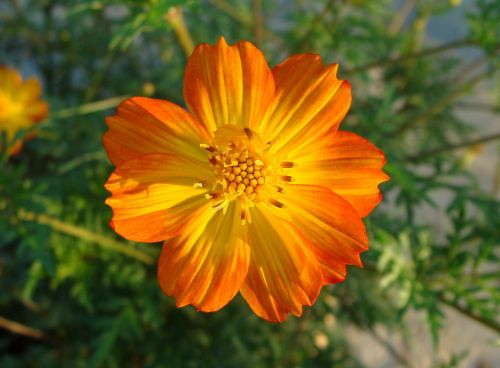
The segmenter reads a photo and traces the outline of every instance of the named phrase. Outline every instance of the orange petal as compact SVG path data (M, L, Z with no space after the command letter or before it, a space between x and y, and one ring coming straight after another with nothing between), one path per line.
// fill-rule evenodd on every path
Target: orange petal
M241 210L237 202L233 202L228 206L226 214L221 210L214 212L208 207L191 222L178 237L165 242L159 261L158 276L160 285L165 294L175 296L178 308L190 304L202 311L209 312L218 310L228 303L236 295L247 273L250 256L249 246L239 236L242 227L240 216Z
M147 154L125 162L118 166L112 174L105 185L106 189L113 194L105 201L113 210L111 225L117 233L128 239L141 242L154 242L161 241L176 235L181 231L192 216L196 216L197 211L208 202L204 196L206 190L194 188L194 184L211 177L213 173L208 164L202 165L195 161L173 154Z
M284 146L299 149L312 144L328 131L336 130L349 109L351 101L351 90L348 81L338 80L336 75L338 67L336 64L324 66L319 55L311 54L300 54L289 58L272 70L276 85L276 98L271 112L260 126L256 129L266 141L275 141L273 150L278 150Z
M320 266L311 251L308 242L292 224L276 216L274 208L261 203L250 209L251 217L251 222L248 226L248 239L251 250L251 259L247 277L241 290L242 295L255 313L262 318L274 322L283 322L289 312L296 316L301 316L303 305L312 305L318 296L322 283Z
M9 68L4 66L0 66L0 89L5 93L9 95L15 95L17 94L22 83L22 79L21 75L17 70Z
M274 81L270 70L262 53L249 42L242 41L230 47L222 36L214 46L205 43L197 46L188 61L184 78L184 98L190 110L199 121L205 124L210 131L215 131L219 126L232 124L242 127L247 127L261 120L274 96Z
M176 105L164 100L140 97L134 97L124 101L118 106L116 115L106 118L109 129L103 136L103 144L112 163L116 165L140 155L150 153L172 153L199 160L206 161L206 152L199 147L200 143L210 141L210 136L205 127L198 123L187 111Z
M326 186L349 202L356 210L361 217L367 216L380 201L382 197L378 185L390 178L382 170L385 160L384 153L367 140L353 133L342 131L338 131L334 134L326 137L306 149L291 151L286 159L297 164L295 168L287 172L295 179L297 184L310 184Z
M26 112L29 116L32 122L38 122L46 118L48 114L48 110L49 108L48 103L47 103L43 101L32 101L26 108Z
M325 283L334 283L344 280L346 275L346 264L362 266L359 254L368 249L368 241L364 225L360 217L350 204L327 188L310 185L289 185L285 187L283 195L277 200L285 205L281 210L286 212L301 232L307 236L311 244L311 249L321 264Z
M17 142L12 145L9 149L9 155L13 156L18 154L21 150L23 146L24 142L23 140L18 140ZM0 147L1 149L1 145Z
M22 84L22 86L18 92L18 99L24 103L31 102L38 100L41 94L41 84L37 78L31 77Z

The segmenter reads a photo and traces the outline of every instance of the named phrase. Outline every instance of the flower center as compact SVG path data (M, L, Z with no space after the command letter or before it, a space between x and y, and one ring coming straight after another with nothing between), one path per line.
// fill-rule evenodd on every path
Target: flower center
M269 180L273 165L267 151L269 145L264 143L257 134L247 128L242 129L231 125L221 126L215 133L212 144L204 144L200 145L208 152L208 160L215 174L215 179L205 197L213 202L212 209L217 210L221 209L225 211L229 203L234 200L238 200L242 210L242 219L244 223L247 219L248 208L252 206L254 202L262 200L261 194ZM203 182L199 186L206 186Z
M254 200L259 190L265 183L266 172L265 163L250 153L245 149L239 150L230 148L229 152L222 155L227 159L220 163L222 172L221 179L226 192L232 197L246 194L252 200Z
M267 166L262 156L262 145L251 130L247 128L241 130L230 126L226 126L219 129L216 133L214 138L213 145L202 145L208 152L208 159L215 172L217 180L216 184L213 189L212 198L222 197L226 200L232 200L241 197L240 199L256 200L260 189L266 184Z
M213 181L204 181L194 184L200 188L209 188L205 198L212 201L212 209L217 211L221 209L225 212L230 201L238 200L242 211L241 216L243 224L251 221L248 210L255 202L266 201L279 208L284 207L282 203L275 199L276 193L283 193L283 186L294 179L283 171L291 168L295 165L291 162L280 162L270 151L271 143L266 143L254 132L248 128L240 128L233 125L226 125L219 128L215 133L211 144L201 144L200 146L206 150L208 155L208 161L215 173Z

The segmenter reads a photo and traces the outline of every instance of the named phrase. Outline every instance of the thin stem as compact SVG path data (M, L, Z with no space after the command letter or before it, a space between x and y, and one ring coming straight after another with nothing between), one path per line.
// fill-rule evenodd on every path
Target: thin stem
M16 11L16 12L20 12L21 10L20 3L19 5L19 0L12 0L10 1L13 7Z
M19 300L26 308L33 312L38 313L42 310L41 306L32 300L24 297L20 297Z
M416 0L406 0L403 4L399 9L395 16L390 24L387 29L388 30L388 34L393 35L397 34L399 30L400 30L411 11L414 7L416 3Z
M493 179L492 192L492 196L495 197L497 196L500 190L500 161L499 161L496 166L495 174Z
M500 333L500 324L493 320L490 320L476 314L471 310L469 308L463 307L457 304L446 298L442 294L439 297L440 302L452 308L456 311L473 320L479 323L488 328Z
M218 8L233 18L238 21L243 25L248 28L252 26L252 20L250 16L246 13L240 12L238 9L228 2L223 0L211 0L211 3Z
M441 303L446 305L452 308L463 315L479 323L488 328L500 333L500 324L493 320L487 319L474 313L469 309L461 306L446 298L443 294L439 294L438 299ZM365 262L364 265L365 270L374 273L378 273L378 271L375 264L371 262Z
M64 174L85 163L90 162L96 160L105 160L106 156L103 150L98 150L100 151L87 153L86 154L80 155L76 158L61 165L58 170L57 170L59 174Z
M381 59L370 62L364 65L359 66L352 69L347 70L343 73L352 74L366 71L373 68L388 65L404 62L420 58L421 57L429 56L456 48L472 46L476 43L466 39L452 42L435 47L422 50L418 52L411 53L391 58Z
M330 13L336 1L337 0L330 0L325 3L323 8L320 12L315 18L308 29L301 38L301 39L298 43L298 49L302 51L307 47L308 40L311 36L322 23L326 15Z
M238 22L246 28L255 32L255 24L254 20L249 14L252 12L248 11L243 12L228 2L223 0L211 0L210 2L216 7L223 12ZM262 38L266 37L273 40L281 43L282 39L274 34L274 33L267 28L262 27Z
M287 349L287 353L284 357L284 367L294 367L300 365L296 360L296 355L294 354L297 350L299 343L300 338L301 338L306 327L307 319L311 312L311 309L306 309L303 313L301 317L297 322L295 330L288 344Z
M489 61L487 57L480 57L476 59L457 68L450 79L452 80L455 85L459 84L466 79L468 75L471 75L478 71L482 71L480 70L486 65L487 65Z
M17 334L36 339L41 339L44 337L44 333L41 330L33 328L15 321L0 316L0 327L13 333Z
M136 249L131 245L125 244L94 233L86 229L60 221L60 220L43 214L39 214L22 209L18 211L18 218L25 221L32 221L41 224L50 226L54 230L94 243L102 247L116 251L138 260L146 264L152 264L155 262L155 258L143 252Z
M472 140L461 142L454 144L448 145L431 150L422 152L417 154L408 156L406 159L408 161L418 161L423 160L429 157L437 155L442 153L480 144L500 139L500 132L494 134L482 137Z
M51 114L51 117L57 119L63 119L74 116L79 115L84 115L106 110L117 106L121 102L130 96L123 95L125 96L119 96L106 99L94 102L83 104L79 106L70 108L63 109L55 112Z
M456 107L464 109L478 110L482 110L491 111L500 110L500 106L496 106L492 104L476 101L459 101L456 106Z
M252 0L253 7L254 21L254 33L256 45L258 48L262 48L263 36L263 21L261 1L259 0Z
M189 57L192 53L194 49L194 43L190 33L185 22L182 11L181 7L171 7L164 16L166 21L170 24L186 56Z
M383 345L390 354L401 364L406 367L413 367L413 366L409 360L404 356L397 351L392 345L381 336L371 327L367 329L373 337L382 345Z
M480 82L486 79L496 71L493 69L477 76L466 82L459 88L449 95L435 103L435 104L407 122L402 124L399 128L392 132L387 134L390 137L398 136L407 130L410 129L431 117L441 112L452 103L475 87Z
M95 72L90 85L85 94L84 99L87 102L92 100L95 96L99 89L99 87L112 63L114 58L114 50L109 48L106 54L103 59L99 69Z

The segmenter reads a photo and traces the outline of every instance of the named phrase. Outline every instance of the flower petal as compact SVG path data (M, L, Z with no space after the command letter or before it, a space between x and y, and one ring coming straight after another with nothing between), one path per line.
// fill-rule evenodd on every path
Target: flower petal
M19 90L19 88L22 84L22 79L21 75L17 70L9 68L4 66L0 66L0 89L5 93L11 96L15 96Z
M347 264L362 266L359 254L368 249L368 240L363 222L355 210L350 204L327 188L310 185L292 185L285 186L283 194L278 200L285 206L281 209L291 216L293 223L308 237L313 252L322 266L324 283L335 283L345 279Z
M47 102L42 101L38 100L39 101L34 101L30 103L30 104L26 106L26 113L33 122L38 122L46 118L48 114L49 107Z
M176 235L181 231L192 216L196 216L197 210L208 202L204 196L206 190L192 187L196 183L209 178L214 175L208 164L202 165L195 161L173 154L147 154L125 162L118 166L112 174L105 185L106 189L113 194L105 201L113 209L113 216L110 224L117 233L128 239L141 242L154 242L161 241Z
M190 304L201 311L210 312L218 310L227 304L236 294L240 288L247 273L250 256L249 246L239 236L241 229L240 209L237 201L230 203L225 214L222 210L214 212L207 206L184 230L180 235L173 239L165 242L159 261L158 274L160 285L165 294L175 296L178 308Z
M247 277L241 289L241 293L254 312L263 319L275 322L283 322L289 312L296 316L300 316L302 312L302 305L312 305L318 296L322 283L321 272L319 264L307 245L308 241L297 230L295 226L277 216L274 208L265 204L258 204L250 209L251 217L251 222L248 226L248 239L251 250L251 259Z
M206 152L199 147L200 143L210 142L210 136L204 127L194 119L187 111L176 105L164 100L140 97L134 97L124 101L118 106L116 115L105 118L109 129L103 136L103 144L112 163L116 165L143 154L152 153L172 153L199 160L206 161Z
M197 119L206 125L209 130L213 132L220 126L232 124L242 127L247 127L261 120L273 98L274 92L274 82L271 72L261 51L248 42L242 41L232 46L228 45L222 36L214 46L205 43L198 46L191 55L186 67L184 79L184 98L190 110Z
M285 159L298 164L288 172L296 180L296 184L311 184L325 186L329 188L349 202L356 210L361 217L367 216L380 201L382 197L378 185L390 178L381 170L386 161L384 153L367 140L353 133L342 131L337 132L319 141L314 145L302 150L292 150Z
M284 146L298 148L305 147L316 141L328 131L336 130L349 109L351 101L351 90L348 81L338 80L336 75L338 67L336 64L324 66L319 55L311 54L300 54L289 58L272 70L276 86L276 98L272 109L270 113L257 130L266 141L274 141L274 149L278 150Z
M37 78L31 77L24 82L21 87L18 91L18 99L24 103L33 102L39 99L42 91L40 82Z

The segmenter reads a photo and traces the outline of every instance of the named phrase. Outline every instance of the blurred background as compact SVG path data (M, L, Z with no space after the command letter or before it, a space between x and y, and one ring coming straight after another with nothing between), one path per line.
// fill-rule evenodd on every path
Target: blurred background
M0 367L500 367L499 340L500 148L500 0L319 0L226 0L194 1L170 0L114 1L0 0L0 64L19 69L25 78L34 75L43 83L43 98L51 104L48 117L35 128L36 137L26 142L21 153L9 157L4 144L0 172ZM214 43L221 34L231 43L246 38L262 49L272 67L295 52L318 52L326 63L340 63L340 76L352 83L353 105L341 128L368 138L386 152L390 181L382 185L385 200L365 221L370 237L370 250L362 255L366 269L349 268L346 282L324 288L317 303L300 318L289 317L283 324L270 324L257 318L239 296L219 313L202 314L189 307L176 310L174 300L163 295L155 279L159 244L135 244L118 237L107 225L112 211L103 203L108 194L102 186L112 170L101 144L105 118L126 96L141 95L166 99L182 105L183 68L194 43Z

